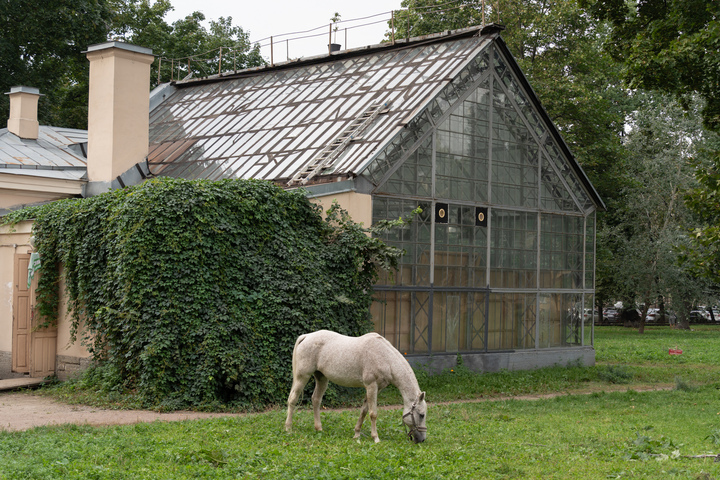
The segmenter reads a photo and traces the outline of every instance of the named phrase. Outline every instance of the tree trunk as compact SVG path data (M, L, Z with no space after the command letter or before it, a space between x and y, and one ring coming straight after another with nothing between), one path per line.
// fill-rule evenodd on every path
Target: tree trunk
M684 300L680 309L678 313L677 323L674 328L679 329L688 330L690 329L689 322L689 313L692 309L692 305L688 302Z
M648 299L644 299L644 301L640 314L639 324L638 331L639 334L644 334L645 327L647 314L649 307L650 303Z

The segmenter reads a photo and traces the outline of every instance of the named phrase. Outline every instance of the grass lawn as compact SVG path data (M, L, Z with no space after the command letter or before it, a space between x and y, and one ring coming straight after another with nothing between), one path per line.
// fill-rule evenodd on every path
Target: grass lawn
M293 435L283 432L284 411L280 408L264 413L222 419L109 427L43 427L24 432L0 432L0 479L31 478L290 478L374 479L419 478L457 479L552 478L645 478L720 479L720 465L711 458L689 458L697 455L720 454L720 327L706 326L687 333L663 327L649 327L644 335L618 327L596 328L597 367L550 368L532 372L507 372L479 375L461 369L431 378L419 371L420 385L428 391L428 441L417 446L406 440L398 409L381 410L377 424L382 443L375 445L369 437L369 424L359 442L351 439L357 415L355 410L327 411L323 414L324 433L313 430L311 410L302 407L296 416ZM506 399L505 395L553 393L595 391L537 400ZM661 384L673 386L671 390L639 392L633 389ZM384 404L394 404L398 393L390 389L381 396ZM482 396L493 401L442 403L455 400L473 400ZM670 347L684 350L681 356L667 355ZM53 394L63 397L69 394L61 388Z

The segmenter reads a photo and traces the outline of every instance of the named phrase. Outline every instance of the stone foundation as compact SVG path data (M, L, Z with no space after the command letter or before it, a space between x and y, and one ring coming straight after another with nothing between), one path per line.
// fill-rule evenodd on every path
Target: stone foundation
M565 366L578 364L585 366L595 366L595 350L591 347L566 348L479 353L461 353L463 365L473 371L480 372L495 372L503 370L528 370L556 366ZM444 370L455 368L457 364L457 354L438 354L407 357L408 362L414 367L427 368L430 373L439 373Z
M88 357L83 358L79 357L61 355L57 355L56 360L56 369L55 373L59 380L65 381L78 375L90 366L92 360Z
M0 379L20 378L28 376L27 374L12 372L12 352L0 351Z

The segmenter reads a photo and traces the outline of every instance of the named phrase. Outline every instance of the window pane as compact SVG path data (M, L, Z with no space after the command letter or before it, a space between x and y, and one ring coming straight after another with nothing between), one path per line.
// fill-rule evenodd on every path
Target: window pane
M583 268L582 255L584 238L583 221L582 217L543 214L541 217L540 288L582 289L582 278Z
M490 258L491 276L490 283L491 287L516 288L535 288L537 284L537 213L531 212L521 212L493 209L491 216L491 249Z

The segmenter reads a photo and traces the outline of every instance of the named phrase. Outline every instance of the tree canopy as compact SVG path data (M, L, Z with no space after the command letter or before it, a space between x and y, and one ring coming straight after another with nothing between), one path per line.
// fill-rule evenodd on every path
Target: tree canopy
M89 67L83 51L90 45L104 42L109 39L122 40L152 49L154 55L169 58L180 58L203 53L227 46L233 53L232 60L238 69L264 64L258 48L252 46L242 28L233 25L230 17L209 22L209 28L204 27L205 16L199 12L194 12L168 26L164 19L165 14L173 9L170 0L61 0L50 2L28 0L21 2L0 2L0 66L4 73L0 78L1 93L8 92L12 86L23 85L39 88L45 98L40 101L38 116L41 124L87 129L88 74ZM216 73L216 62L194 62L191 72L198 76ZM6 95L0 95L0 118L7 118L9 113L9 101ZM150 82L157 84L157 61ZM183 75L189 74L186 68L179 71ZM169 73L162 81L171 80Z
M625 77L631 87L662 91L674 94L686 107L693 92L701 95L705 102L701 112L705 127L720 132L720 37L720 3L716 0L645 0L634 2L623 0L580 0L597 18L610 21L614 31L607 44L608 51L625 62Z

